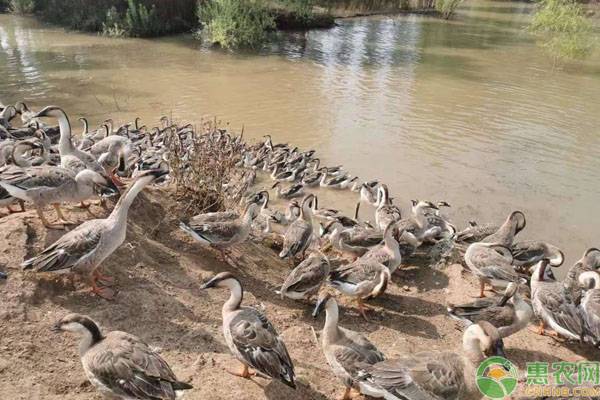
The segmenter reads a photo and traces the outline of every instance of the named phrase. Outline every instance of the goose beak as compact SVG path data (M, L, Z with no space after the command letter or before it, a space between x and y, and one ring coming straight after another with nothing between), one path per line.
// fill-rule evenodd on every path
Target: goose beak
M60 324L56 323L58 324L53 325L50 329L51 331L55 333L59 333L63 331L62 330L60 326Z
M6 280L8 277L8 275L6 273L0 272L0 279Z
M501 357L506 358L506 355L504 351L504 344L502 340L503 339L498 339L495 344L494 346L495 348L495 355ZM506 366L504 368L508 370Z
M149 173L154 177L153 181L156 182L162 181L162 178L169 174L169 171L164 169L155 169L157 170L153 170Z
M217 277L214 277L202 285L200 288L202 290L213 288L215 288L219 280Z
M498 306L501 307L505 306L507 302L510 298L511 296L504 294L498 303Z
M312 314L313 318L317 318L317 317L322 311L328 299L327 297L323 298L319 298L319 299L316 304Z

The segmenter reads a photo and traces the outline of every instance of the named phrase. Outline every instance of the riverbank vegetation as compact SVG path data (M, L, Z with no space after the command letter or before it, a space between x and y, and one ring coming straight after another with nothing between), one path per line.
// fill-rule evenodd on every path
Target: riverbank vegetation
M530 30L537 35L543 48L554 58L555 62L585 58L592 52L595 42L592 21L586 16L582 6L571 0L541 0L539 8L534 15L530 25Z

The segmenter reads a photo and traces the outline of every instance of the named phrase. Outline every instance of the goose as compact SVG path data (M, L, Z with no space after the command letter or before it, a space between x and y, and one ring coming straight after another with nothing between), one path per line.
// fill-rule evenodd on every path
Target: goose
M367 365L371 365L383 361L386 357L368 339L359 333L339 326L339 311L336 299L327 293L320 295L312 316L316 318L323 309L326 313L325 322L321 336L321 344L323 352L330 367L337 378L341 380L346 389L341 400L349 400L353 398L352 390L357 387L358 372Z
M579 282L582 287L584 287L584 294L579 305L579 310L583 319L586 338L597 348L600 344L600 274L595 271L587 271L579 274Z
M7 105L0 113L0 126L2 126L7 129L11 128L10 121L17 115L17 111L15 107L11 105Z
M3 150L4 150L10 153L8 159L5 159L5 164L11 163L19 167L29 167L33 165L32 159L26 157L26 154L37 149L43 150L44 148L41 142L37 139L29 139L27 140L23 140L13 143L8 146L4 146Z
M368 320L365 309L364 299L372 298L384 293L391 278L390 270L384 265L374 260L364 260L360 258L354 262L340 267L331 271L329 281L331 286L347 296L355 298L360 313L367 322Z
M303 171L301 168L297 168L280 172L278 173L279 169L283 166L283 163L276 165L271 176L271 178L279 182L292 182L296 181L298 174Z
M165 360L138 337L122 331L114 331L103 333L96 322L88 316L80 314L69 314L61 319L52 327L52 331L59 333L66 332L73 333L82 337L79 346L79 353L84 371L89 381L102 395L112 398L124 400L136 399L143 400L175 400L181 391L192 389L192 385L179 381Z
M571 340L579 341L583 339L584 335L583 321L577 307L569 298L563 288L562 283L546 279L545 271L549 265L549 259L543 259L535 265L531 278L531 288L532 306L535 314L540 320L540 324L536 332L540 335L546 334L546 326L552 329L554 332L547 332L550 336L557 337L564 337Z
M225 258L225 249L230 246L243 242L247 239L250 233L252 222L256 216L258 207L256 203L249 203L242 217L235 220L229 220L209 222L197 222L193 220L188 224L180 222L180 228L204 246L209 246L215 248L220 252L222 257Z
M384 265L387 267L392 275L400 265L402 259L399 244L394 237L394 232L395 224L392 223L386 227L383 237L383 242L367 251L361 258L361 260L375 261ZM399 231L398 235L401 237L404 233Z
M318 206L318 197L313 195L312 206L312 215L317 218L324 219L333 220L339 216L340 212L339 210L323 208L319 209Z
M548 243L540 241L525 241L512 244L511 250L513 257L513 265L528 269L539 262L541 259L546 258L548 259L552 267L558 267L562 265L564 261L564 253L558 248Z
M482 395L476 383L476 372L481 362L490 356L499 356L505 358L504 345L497 330L489 323L482 321L468 327L463 333L462 346L462 353L443 351L420 352L398 358L385 360L363 368L358 373L358 383L361 393L377 398L384 398L388 400L416 399L429 400L476 400L481 399Z
M270 188L276 189L276 193L277 197L282 198L290 199L295 197L302 196L304 192L304 187L301 183L291 185L287 188L283 189L281 187L281 182L277 182Z
M519 288L519 283L511 282L507 287L503 295L498 298L493 298L479 299L472 303L457 305L449 305L447 309L450 316L459 321L466 327L471 325L480 321L487 321L497 328L501 338L505 338L525 328L531 319L533 312L531 305L521 298L518 292Z
M124 184L115 174L118 169L125 169L125 163L124 144L121 142L113 142L109 147L107 152L101 154L99 158L98 157L98 162L107 176L109 176L115 185L124 186Z
M490 243L495 243L503 245L510 248L512 246L515 236L525 228L526 224L525 215L520 211L513 211L506 220L496 232L484 238L481 242Z
M287 277L282 285L280 292L282 297L287 297L291 299L297 300L309 298L317 293L329 275L330 271L330 263L328 258L324 255L320 253L313 253L292 270Z
M279 254L279 258L293 258L300 254L303 256L306 249L310 246L313 237L312 214L311 208L309 206L314 194L305 196L301 205L299 218L290 224L284 234L282 250Z
M376 206L378 206L378 192L377 188L380 182L374 180L367 182L363 183L360 187L360 200L369 204Z
M452 224L439 212L442 207L451 207L450 204L444 201L437 202L437 206L435 209L430 208L425 211L425 214L428 228L439 227L439 234L434 237L434 239L440 239L448 237L454 235L457 231L456 227Z
M350 184L358 179L358 177L353 178L346 175L338 175L331 177L328 176L329 172L329 168L325 168L324 173L319 184L320 187L324 187L334 189L346 189Z
M368 229L359 225L349 228L344 227L338 220L334 220L324 227L321 224L321 237L329 234L329 240L332 246L339 251L354 256L361 256L368 252L372 246L379 244L383 239L382 233L373 229Z
M262 205L260 209L260 215L267 220L269 220L284 225L290 222L284 213L278 210L269 209L269 199L270 201L269 191L263 190L256 195L261 196L262 200Z
M15 105L15 109L17 113L21 115L21 120L23 125L26 126L36 122L40 123L34 119L34 117L36 113L31 111L27 105L23 102L17 102Z
M225 288L230 290L230 297L224 304L222 309L223 329L225 340L232 354L243 364L242 372L231 374L247 379L256 374L277 380L294 389L296 389L294 367L284 342L274 327L263 313L257 309L241 305L243 297L243 288L238 279L228 272L222 272L213 277L201 287L202 289L217 288ZM251 367L254 371L250 371Z
M71 138L71 128L69 120L65 112L61 108L54 106L47 106L35 115L35 118L50 117L58 119L60 133L59 146L59 151L61 158L61 167L70 169L76 173L85 168L90 169L100 174L104 174L103 169L92 155L79 149L73 145Z
M478 297L482 298L485 297L484 291L486 283L494 287L500 287L504 288L511 282L518 282L521 276L515 271L512 265L512 255L509 249L499 244L478 242L470 245L465 252L464 259L466 264L474 275L477 276L480 282L480 292Z
M99 266L108 257L124 242L126 236L127 218L129 209L137 195L149 184L166 175L168 171L154 170L141 173L132 185L119 200L109 216L104 219L96 219L87 221L70 231L44 250L37 256L23 262L22 266L26 270L33 270L37 272L64 272L71 270L88 274L93 293L110 301L114 296L114 291L107 287L98 286L98 281L110 282L111 278L106 277L99 272Z
M319 186L320 182L324 175L325 166L313 172L304 174L301 179L301 183L305 186L310 187Z
M389 190L387 185L383 184L379 186L378 193L378 199L377 203L379 204L375 212L375 219L376 225L382 232L391 223L399 221L401 218L401 212L397 207L393 205L389 196Z
M600 249L594 248L589 248L584 253L581 259L576 262L569 270L563 282L564 289L569 297L575 304L579 304L581 297L581 287L579 281L579 277L582 272L589 271L595 271L600 269Z
M469 221L469 226L462 230L456 233L456 242L463 243L471 243L480 241L489 236L497 232L500 227L496 225L490 224L480 225L475 221Z
M76 174L64 168L58 167L45 167L12 168L2 172L0 176L0 185L13 197L23 201L32 203L36 209L38 216L46 228L54 228L44 216L43 208L52 203L60 220L65 224L72 224L64 216L60 207L60 203L67 202L79 203L95 195L95 188L99 187L105 195L117 195L118 190L111 181L107 181L104 177L91 170L85 169Z

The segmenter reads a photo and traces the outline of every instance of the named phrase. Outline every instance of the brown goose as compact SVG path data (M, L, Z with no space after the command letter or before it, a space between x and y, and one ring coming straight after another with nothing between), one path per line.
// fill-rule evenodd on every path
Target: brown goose
M179 381L165 360L138 337L122 331L113 331L103 334L97 324L88 316L77 314L69 314L56 323L52 329L56 332L69 332L77 334L82 337L79 347L79 351L84 371L88 379L101 394L110 398L125 400L175 400L180 391L192 389L192 385Z
M233 220L229 220L209 222L197 222L193 220L188 224L180 223L180 228L191 236L204 246L209 246L217 249L225 259L225 249L230 246L240 243L246 240L250 234L252 222L256 216L258 207L256 203L251 203L246 208L244 215L240 218Z
M118 190L113 183L94 171L85 169L75 174L70 170L60 167L39 166L35 167L21 168L15 167L4 170L0 175L0 185L13 197L23 201L32 203L36 209L38 215L45 227L52 228L56 227L47 221L43 213L43 208L48 205L53 205L60 220L65 224L70 224L63 214L59 204L66 202L79 203L96 195L96 188L100 188L102 192L108 195L117 195Z
M297 300L309 298L318 292L318 291L326 280L330 272L330 263L327 257L319 253L314 253L307 258L292 270L284 282L280 291L282 297L286 297Z
M346 295L356 299L360 314L368 321L365 310L364 300L384 293L391 278L390 270L384 265L374 260L365 260L360 259L350 264L342 266L332 271L329 279L331 286Z
M586 338L596 347L600 346L600 274L595 271L585 271L579 277L580 285L585 288L584 294L581 300L579 307L580 312L584 321L585 333Z
M498 298L492 298L480 299L468 304L454 305L448 305L448 314L459 321L465 326L469 326L480 321L487 321L497 328L501 338L507 337L525 328L529 322L533 314L531 306L521 298L518 292L519 286L517 283L511 282L507 287L503 295Z
M316 318L323 309L326 313L325 324L321 336L321 345L327 361L336 377L341 380L345 387L345 391L342 400L353 399L352 390L357 388L358 373L366 366L383 361L385 357L368 339L359 333L338 326L339 316L339 311L336 299L324 292L320 297L312 316Z
M35 257L26 261L21 265L26 269L32 269L38 272L65 272L69 270L84 272L88 275L92 288L92 292L107 299L112 299L115 293L108 287L97 286L99 281L110 283L111 279L102 275L98 270L101 263L109 256L124 242L126 235L127 219L128 211L134 200L144 187L168 173L166 171L152 170L143 172L137 177L135 182L121 198L109 216L105 219L96 219L87 221L67 233Z
M569 270L563 282L564 289L575 304L579 304L581 297L581 291L582 289L580 285L579 278L580 274L587 271L596 271L600 269L600 249L594 248L588 248L585 252L581 259L574 264Z
M257 374L279 380L286 385L296 389L294 367L284 342L275 329L264 314L255 308L241 306L243 295L243 289L239 281L231 273L223 272L218 274L203 285L201 289L216 288L225 288L230 290L230 299L224 303L222 311L223 325L223 332L227 345L235 357L243 364L242 372L232 374L247 379ZM250 371L251 367L257 372Z
M312 214L310 203L314 195L305 196L301 205L300 217L289 225L284 235L283 247L279 255L280 258L292 258L303 254L310 245L313 237Z
M536 316L541 320L537 333L541 335L546 334L546 326L554 330L547 333L557 338L559 336L572 340L581 341L584 337L583 321L577 307L568 296L563 289L562 283L547 279L546 270L549 265L549 260L543 259L534 268L531 278L531 288L532 306Z
M374 397L397 400L403 399L418 400L472 400L481 399L482 395L476 384L476 371L482 361L491 356L505 357L503 343L497 330L489 323L482 321L467 328L463 335L462 354L451 352L422 352L394 359L389 359L364 368L358 373L361 393Z
M490 243L496 243L510 248L512 246L515 236L525 228L526 224L526 220L523 212L514 210L496 232L484 238L481 242Z
M484 293L486 284L496 287L504 288L511 282L518 282L521 276L514 269L512 265L512 255L509 248L495 243L488 243L478 242L470 245L465 252L464 259L471 272L479 278L480 284L480 290L479 297L485 297Z

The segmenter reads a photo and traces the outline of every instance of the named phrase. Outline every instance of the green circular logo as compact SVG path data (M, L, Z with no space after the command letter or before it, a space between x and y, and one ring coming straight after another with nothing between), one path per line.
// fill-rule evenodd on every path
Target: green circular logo
M515 365L507 359L498 356L494 356L486 359L481 363L476 372L476 384L482 394L492 399L503 399L511 395L516 389L518 382L518 371Z

